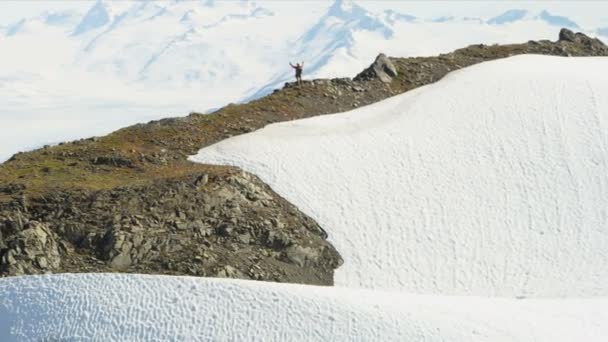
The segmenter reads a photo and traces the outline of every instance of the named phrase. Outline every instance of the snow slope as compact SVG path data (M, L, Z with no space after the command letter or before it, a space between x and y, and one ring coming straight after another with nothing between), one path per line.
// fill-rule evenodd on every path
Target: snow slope
M205 163L236 165L259 176L279 193L315 219L328 231L330 239L346 261L334 276L337 286L356 287L435 294L523 297L588 297L608 295L608 154L608 97L608 79L598 70L608 70L608 58L568 58L533 56L519 56L478 65L450 74L442 81L352 112L272 125L256 132L232 138L203 149L190 160Z
M0 340L5 342L20 341L318 341L492 341L602 341L607 335L608 299L517 300L513 299L488 299L472 297L452 297L394 294L376 291L203 278L105 274L82 274L74 275L32 276L0 279Z

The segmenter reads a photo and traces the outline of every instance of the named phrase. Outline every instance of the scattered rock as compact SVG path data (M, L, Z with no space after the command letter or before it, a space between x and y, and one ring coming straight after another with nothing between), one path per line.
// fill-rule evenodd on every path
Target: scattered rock
M310 247L304 247L297 245L293 245L286 249L285 254L286 252L287 259L301 267L313 265L316 265L319 259L321 254L318 249Z
M195 182L195 186L199 187L203 187L204 186L208 183L209 179L209 178L208 174L204 174L197 177Z
M217 271L216 276L222 278L230 278L245 279L249 279L249 277L239 270L229 265L227 265L222 268L221 268Z
M110 266L115 269L122 270L126 269L127 268L131 265L132 261L130 256L128 252L122 252L111 259L110 264Z
M16 183L12 183L2 186L0 184L0 193L5 193L3 194L11 195L16 194L21 192L25 189L25 185Z
M117 167L132 167L133 163L130 159L116 155L112 155L110 156L98 156L91 160L92 164L97 165L107 165Z
M62 262L60 250L59 238L49 229L48 225L34 221L29 221L26 225L24 229L11 236L4 237L7 248L0 249L0 274L9 275L15 275L39 273L43 273L48 270L52 271L58 270Z
M322 236L322 229L311 220L273 192L256 177L241 171L211 177L206 172L174 179L164 180L141 186L133 186L89 193L79 191L59 193L44 198L31 198L28 212L0 206L0 275L33 274L51 272L125 272L224 276L228 277L328 285L332 283L332 273L339 255ZM285 257L285 249L294 244L311 243L332 250L318 264L304 263ZM12 247L23 245L22 240L26 240L26 252ZM254 264L256 272L242 271L252 269ZM16 199L14 205L23 206Z

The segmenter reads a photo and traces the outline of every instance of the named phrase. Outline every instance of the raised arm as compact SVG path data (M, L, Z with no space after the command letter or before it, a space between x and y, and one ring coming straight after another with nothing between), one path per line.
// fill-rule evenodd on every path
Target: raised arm
M292 68L296 68L290 61L289 64Z

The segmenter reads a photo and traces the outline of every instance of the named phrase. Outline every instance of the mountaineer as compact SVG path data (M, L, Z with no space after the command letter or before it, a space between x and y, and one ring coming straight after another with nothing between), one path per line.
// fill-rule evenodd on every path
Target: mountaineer
M289 65L293 68L295 69L295 75L298 85L300 85L302 81L302 73L304 65L304 64L303 60L301 63L296 63L296 65L293 65L290 61Z

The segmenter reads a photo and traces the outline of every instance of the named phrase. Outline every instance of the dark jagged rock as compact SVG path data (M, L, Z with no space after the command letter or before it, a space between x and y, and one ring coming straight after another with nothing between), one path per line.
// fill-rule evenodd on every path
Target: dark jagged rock
M60 270L62 261L61 258L61 253L65 254L66 250L62 250L60 240L53 231L49 229L48 225L33 221L29 221L22 230L17 230L11 235L7 235L3 236L2 253L0 253L0 272L5 275L17 275L41 273L55 272Z
M559 42L562 43L567 42L576 45L581 45L593 51L596 51L601 54L605 54L608 53L608 47L600 40L596 38L592 38L582 33L575 33L569 29L563 28L559 34Z
M3 193L8 195L12 195L20 193L25 189L25 185L21 184L10 183L5 185L0 186L0 193Z
M112 155L110 156L101 156L93 158L91 162L95 165L106 165L118 167L132 167L133 163L130 159L116 155Z
M373 64L361 73L355 77L355 80L367 80L376 78L385 83L390 83L394 77L398 76L397 69L391 61L385 54L381 53L376 58Z
M107 272L111 271L233 277L261 280L328 285L333 283L333 269L342 263L340 256L326 240L327 234L313 221L277 195L255 177L243 172L234 171L210 179L208 173L156 182L150 185L118 188L110 191L57 193L51 198L33 200L26 214L20 208L0 211L0 275L15 275L54 272Z
M564 28L560 30L559 35L559 41L567 41L576 43L578 40L575 33L568 29Z

